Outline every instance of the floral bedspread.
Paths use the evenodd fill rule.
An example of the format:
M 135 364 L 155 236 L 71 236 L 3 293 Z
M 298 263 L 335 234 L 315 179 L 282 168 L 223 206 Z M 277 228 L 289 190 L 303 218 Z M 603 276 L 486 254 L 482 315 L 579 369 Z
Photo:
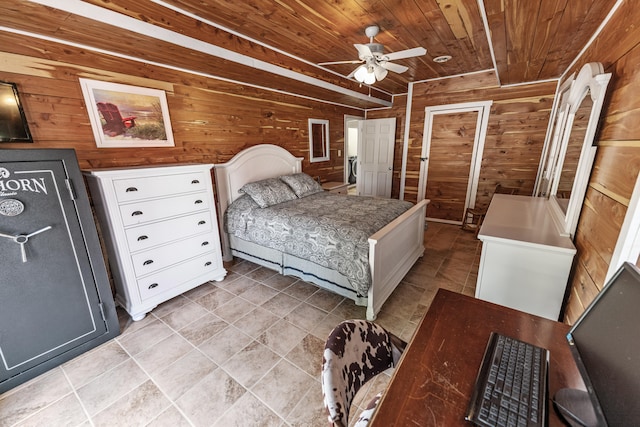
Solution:
M 394 219 L 412 207 L 412 203 L 393 199 L 348 196 L 327 192 L 321 192 L 302 198 L 281 203 L 262 209 L 247 195 L 243 195 L 230 205 L 225 214 L 225 230 L 236 237 L 298 257 L 338 271 L 347 277 L 350 283 L 360 296 L 366 296 L 371 280 L 368 258 L 369 247 L 368 238 Z

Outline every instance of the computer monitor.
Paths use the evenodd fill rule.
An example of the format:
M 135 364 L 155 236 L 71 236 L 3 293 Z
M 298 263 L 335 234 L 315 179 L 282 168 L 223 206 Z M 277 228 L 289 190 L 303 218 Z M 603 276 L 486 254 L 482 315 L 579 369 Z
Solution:
M 571 426 L 617 426 L 640 425 L 640 269 L 629 263 L 625 263 L 605 286 L 576 322 L 567 335 L 567 339 L 576 362 L 587 388 L 587 392 L 573 389 L 563 389 L 558 391 L 554 397 L 554 406 Z

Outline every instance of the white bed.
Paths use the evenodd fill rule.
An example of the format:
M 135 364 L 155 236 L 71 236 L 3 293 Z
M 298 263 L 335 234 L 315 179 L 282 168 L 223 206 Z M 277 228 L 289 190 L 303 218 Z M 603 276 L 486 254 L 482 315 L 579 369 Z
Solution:
M 427 200 L 421 201 L 374 234 L 369 239 L 369 263 L 372 281 L 366 297 L 358 297 L 352 291 L 346 277 L 336 271 L 282 252 L 230 236 L 224 230 L 224 214 L 229 204 L 241 195 L 238 190 L 247 183 L 274 177 L 301 172 L 302 158 L 296 158 L 283 148 L 273 145 L 265 144 L 251 147 L 239 153 L 227 163 L 215 165 L 214 167 L 219 208 L 223 257 L 225 261 L 230 261 L 236 256 L 277 271 L 282 274 L 295 276 L 338 294 L 354 300 L 357 305 L 367 306 L 366 319 L 374 320 L 384 303 L 424 251 L 423 245 Z

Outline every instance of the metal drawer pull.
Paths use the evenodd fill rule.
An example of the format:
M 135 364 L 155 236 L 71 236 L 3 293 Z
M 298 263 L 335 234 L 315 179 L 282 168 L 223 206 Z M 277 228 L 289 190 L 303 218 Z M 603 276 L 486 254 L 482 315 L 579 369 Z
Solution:
M 194 204 L 199 204 L 203 203 L 203 201 L 199 199 L 195 201 Z
M 138 216 L 143 214 L 143 212 L 138 210 L 139 211 L 135 211 L 130 215 L 133 216 Z
M 157 287 L 158 285 L 158 283 L 154 283 L 150 285 L 149 284 L 148 289 L 152 289 Z
M 191 184 L 199 184 L 200 182 L 199 180 L 195 179 L 193 180 L 192 180 Z
M 136 239 L 139 241 L 145 240 L 148 239 L 148 236 L 144 235 L 140 236 Z
M 206 267 L 211 265 L 213 263 L 209 261 L 205 263 L 204 266 Z
M 129 192 L 135 192 L 139 190 L 135 187 L 129 187 L 124 191 Z
M 147 260 L 143 262 L 143 265 L 149 265 L 153 263 L 155 261 L 151 260 Z
M 209 245 L 209 242 L 207 241 L 205 241 L 201 243 L 201 246 L 205 246 Z
M 198 225 L 201 225 L 206 224 L 206 221 L 202 220 L 198 222 Z

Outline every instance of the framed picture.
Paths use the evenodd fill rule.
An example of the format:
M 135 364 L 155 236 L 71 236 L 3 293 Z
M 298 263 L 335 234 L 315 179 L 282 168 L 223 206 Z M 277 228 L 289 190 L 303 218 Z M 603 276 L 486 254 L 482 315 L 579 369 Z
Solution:
M 174 143 L 165 91 L 159 90 L 80 78 L 80 82 L 96 142 L 98 148 L 121 147 L 135 148 L 140 147 L 153 147 L 174 146 Z
M 18 92 L 16 84 L 12 83 L 0 82 L 0 142 L 33 142 L 26 118 L 19 99 Z

